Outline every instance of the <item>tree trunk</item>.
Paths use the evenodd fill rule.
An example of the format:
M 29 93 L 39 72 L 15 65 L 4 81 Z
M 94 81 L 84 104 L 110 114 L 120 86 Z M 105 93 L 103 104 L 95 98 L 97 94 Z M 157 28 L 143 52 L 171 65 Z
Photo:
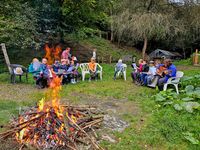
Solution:
M 111 34 L 110 41 L 113 42 L 114 33 L 113 32 L 113 10 L 112 9 L 114 8 L 111 7 L 110 12 L 111 18 L 111 22 L 110 26 L 111 28 Z
M 146 50 L 147 48 L 148 40 L 146 36 L 144 36 L 144 43 L 142 51 L 142 58 L 145 59 Z

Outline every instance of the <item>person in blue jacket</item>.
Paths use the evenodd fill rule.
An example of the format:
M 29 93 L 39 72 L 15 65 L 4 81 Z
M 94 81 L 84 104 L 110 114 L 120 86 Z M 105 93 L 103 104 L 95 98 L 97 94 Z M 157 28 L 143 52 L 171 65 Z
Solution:
M 163 90 L 164 83 L 165 84 L 168 80 L 168 79 L 172 77 L 176 77 L 176 74 L 177 70 L 175 65 L 173 64 L 172 63 L 171 59 L 166 59 L 165 61 L 167 66 L 167 70 L 165 72 L 165 76 L 163 77 L 158 80 L 158 86 L 159 90 Z
M 32 73 L 35 80 L 36 79 L 39 77 L 40 73 L 40 68 L 41 62 L 36 58 L 35 57 L 32 61 L 32 63 L 30 64 L 28 69 L 29 73 Z

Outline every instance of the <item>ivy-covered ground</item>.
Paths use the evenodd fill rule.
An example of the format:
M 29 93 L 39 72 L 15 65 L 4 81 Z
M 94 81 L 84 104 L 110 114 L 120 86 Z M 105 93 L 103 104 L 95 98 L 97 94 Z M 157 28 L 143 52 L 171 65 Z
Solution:
M 189 66 L 191 65 L 179 65 L 177 69 L 184 71 L 185 75 L 180 88 L 182 93 L 178 96 L 172 91 L 163 92 L 159 93 L 156 89 L 149 89 L 151 88 L 137 86 L 133 84 L 130 77 L 131 67 L 128 67 L 128 74 L 127 72 L 128 79 L 126 82 L 120 79 L 113 81 L 113 65 L 103 65 L 104 74 L 103 81 L 91 82 L 81 82 L 75 85 L 64 85 L 61 94 L 61 103 L 85 104 L 88 103 L 96 104 L 105 109 L 107 113 L 113 113 L 130 124 L 123 132 L 120 132 L 109 130 L 104 131 L 103 134 L 109 135 L 115 142 L 115 143 L 105 140 L 101 142 L 102 146 L 106 149 L 115 149 L 138 150 L 149 149 L 168 150 L 166 149 L 174 150 L 178 149 L 185 150 L 198 150 L 200 147 L 200 109 L 199 105 L 200 101 L 200 76 L 199 78 L 200 68 Z M 35 105 L 44 95 L 46 90 L 39 90 L 34 87 L 34 82 L 31 78 L 28 83 L 24 82 L 13 85 L 9 83 L 9 76 L 6 74 L 0 74 L 0 126 L 7 124 L 12 115 L 17 115 L 20 109 L 26 107 Z M 4 147 L 0 147 L 0 149 L 4 149 L 6 146 L 6 142 Z

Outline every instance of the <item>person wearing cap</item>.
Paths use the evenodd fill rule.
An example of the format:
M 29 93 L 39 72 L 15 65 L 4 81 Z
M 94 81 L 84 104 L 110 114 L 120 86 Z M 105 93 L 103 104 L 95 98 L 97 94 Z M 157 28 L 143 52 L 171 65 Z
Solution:
M 89 63 L 89 67 L 90 77 L 89 81 L 91 81 L 91 79 L 95 78 L 96 80 L 97 76 L 97 68 L 96 63 L 94 58 L 91 58 L 91 62 Z
M 144 82 L 144 86 L 145 85 L 151 84 L 152 80 L 153 80 L 155 75 L 156 75 L 156 68 L 154 62 L 155 61 L 150 61 L 149 64 L 149 70 L 147 74 L 147 76 L 145 76 Z
M 122 71 L 123 67 L 122 59 L 119 59 L 117 65 L 116 63 L 115 67 L 114 80 L 116 80 L 116 76 L 118 72 Z

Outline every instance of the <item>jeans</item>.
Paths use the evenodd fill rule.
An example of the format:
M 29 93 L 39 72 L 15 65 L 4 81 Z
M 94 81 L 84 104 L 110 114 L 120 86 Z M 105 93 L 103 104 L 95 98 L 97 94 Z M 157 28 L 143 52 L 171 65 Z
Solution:
M 145 73 L 141 73 L 140 76 L 140 80 L 143 84 L 147 85 L 145 83 L 145 77 L 148 75 Z
M 144 84 L 144 85 L 148 85 L 151 84 L 153 79 L 154 79 L 154 75 L 147 75 L 146 77 L 145 75 Z

